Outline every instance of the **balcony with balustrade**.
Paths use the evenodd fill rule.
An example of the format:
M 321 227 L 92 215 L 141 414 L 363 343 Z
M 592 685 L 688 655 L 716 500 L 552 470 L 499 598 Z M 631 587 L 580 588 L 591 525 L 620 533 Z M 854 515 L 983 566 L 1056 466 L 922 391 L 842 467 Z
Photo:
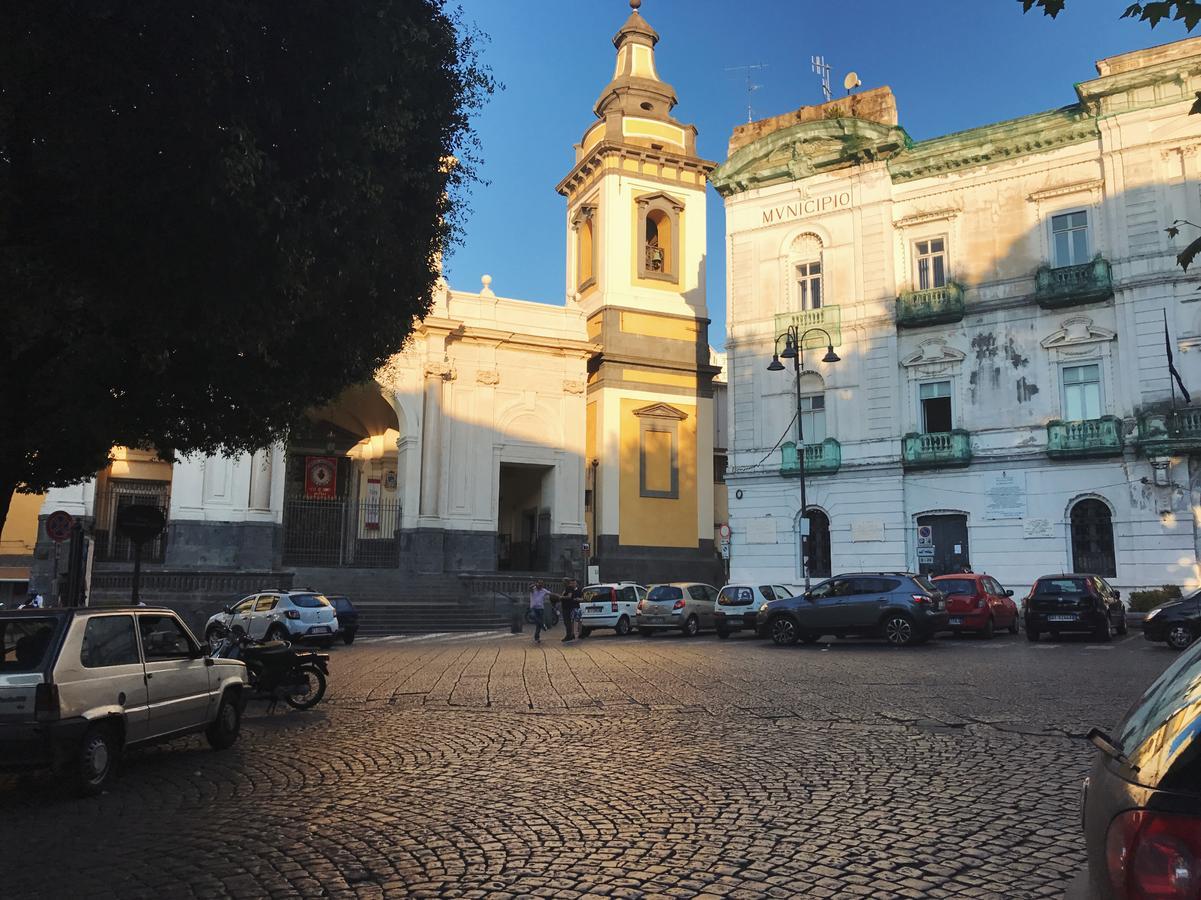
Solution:
M 911 433 L 902 437 L 902 466 L 908 470 L 935 468 L 965 467 L 970 464 L 972 456 L 970 431 L 962 429 L 955 429 L 949 432 Z
M 837 305 L 825 305 L 815 309 L 775 314 L 775 329 L 777 334 L 782 334 L 790 327 L 795 327 L 802 336 L 812 329 L 818 329 L 808 335 L 802 341 L 803 349 L 821 349 L 827 347 L 827 338 L 820 332 L 824 330 L 829 336 L 829 343 L 836 347 L 841 346 L 841 308 Z
M 805 476 L 837 473 L 841 464 L 841 445 L 835 438 L 827 438 L 820 443 L 804 445 L 804 454 Z M 795 442 L 787 442 L 782 445 L 782 454 L 780 474 L 785 477 L 799 477 L 800 469 Z
M 1123 451 L 1122 421 L 1112 415 L 1095 419 L 1067 421 L 1053 420 L 1047 424 L 1047 455 L 1054 459 L 1089 458 L 1119 456 Z
M 1040 307 L 1052 310 L 1105 301 L 1113 297 L 1112 275 L 1110 263 L 1099 255 L 1091 261 L 1080 265 L 1057 267 L 1044 266 L 1037 269 L 1035 298 Z
M 1201 453 L 1201 408 L 1189 407 L 1162 412 L 1146 413 L 1139 415 L 1136 436 L 1136 443 L 1145 456 L 1167 456 L 1192 453 Z
M 963 287 L 953 282 L 940 287 L 921 290 L 902 292 L 896 300 L 896 321 L 898 329 L 956 322 L 963 320 L 965 308 Z

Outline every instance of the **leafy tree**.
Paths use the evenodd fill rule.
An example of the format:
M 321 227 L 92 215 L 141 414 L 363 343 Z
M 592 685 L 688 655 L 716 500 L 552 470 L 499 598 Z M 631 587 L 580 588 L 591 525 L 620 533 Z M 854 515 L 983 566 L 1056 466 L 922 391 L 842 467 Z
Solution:
M 1138 2 L 1130 4 L 1122 14 L 1122 18 L 1136 18 L 1150 23 L 1153 28 L 1162 20 L 1174 20 L 1183 22 L 1187 30 L 1191 31 L 1201 20 L 1201 0 L 1153 0 L 1153 2 Z M 1055 18 L 1064 8 L 1066 0 L 1017 0 L 1022 4 L 1024 13 L 1038 7 L 1045 15 Z
M 306 409 L 365 379 L 405 342 L 414 317 L 425 313 L 460 194 L 473 176 L 476 144 L 467 117 L 494 88 L 478 57 L 478 39 L 434 0 L 10 0 L 0 5 L 0 415 L 0 525 L 13 489 L 40 490 L 84 480 L 104 465 L 111 445 L 153 447 L 162 455 L 249 451 L 282 438 Z

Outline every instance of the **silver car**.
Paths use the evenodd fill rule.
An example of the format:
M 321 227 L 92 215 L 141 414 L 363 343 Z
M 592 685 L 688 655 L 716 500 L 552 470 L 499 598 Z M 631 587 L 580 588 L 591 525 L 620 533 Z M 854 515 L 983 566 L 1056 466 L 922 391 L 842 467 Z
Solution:
M 640 634 L 650 635 L 660 630 L 680 630 L 685 636 L 693 637 L 702 630 L 714 628 L 714 611 L 718 595 L 717 589 L 710 585 L 701 583 L 676 582 L 651 586 L 645 599 L 639 602 L 637 609 L 637 627 Z
M 202 732 L 215 750 L 231 747 L 238 738 L 248 671 L 241 661 L 211 658 L 177 615 L 170 610 L 139 607 L 135 609 L 114 608 L 0 611 L 0 771 L 53 768 L 69 776 L 81 793 L 99 793 L 112 776 L 118 756 L 127 748 Z
M 328 599 L 315 591 L 304 589 L 288 590 L 265 590 L 248 596 L 234 605 L 211 616 L 205 625 L 205 638 L 212 647 L 223 630 L 244 633 L 257 640 L 310 641 L 327 648 L 332 646 L 339 629 L 336 611 Z

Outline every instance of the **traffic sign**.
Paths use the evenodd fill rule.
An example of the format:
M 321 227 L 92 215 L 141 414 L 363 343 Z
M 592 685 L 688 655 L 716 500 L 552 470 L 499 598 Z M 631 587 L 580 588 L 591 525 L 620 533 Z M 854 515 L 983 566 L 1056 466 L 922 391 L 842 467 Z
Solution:
M 731 554 L 731 542 L 727 539 L 722 539 L 720 542 L 720 551 L 722 558 L 729 559 Z
M 932 561 L 935 556 L 935 548 L 931 547 L 918 547 L 916 555 L 919 561 Z
M 926 525 L 919 525 L 917 528 L 917 542 L 920 547 L 927 547 L 933 545 L 933 531 L 932 526 Z
M 590 549 L 590 545 L 587 541 L 582 544 L 582 550 L 584 553 L 588 553 Z
M 728 540 L 731 536 L 731 531 L 730 526 L 726 523 L 722 523 L 718 529 L 719 536 L 724 540 Z
M 73 517 L 67 512 L 61 510 L 50 513 L 45 522 L 45 529 L 48 537 L 57 544 L 69 539 L 74 522 Z

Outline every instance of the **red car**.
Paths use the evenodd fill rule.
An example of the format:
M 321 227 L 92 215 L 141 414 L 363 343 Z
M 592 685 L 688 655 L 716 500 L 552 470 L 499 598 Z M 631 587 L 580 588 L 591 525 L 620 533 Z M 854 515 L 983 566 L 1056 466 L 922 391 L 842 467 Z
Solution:
M 997 628 L 1007 628 L 1011 634 L 1017 634 L 1019 629 L 1019 611 L 1013 599 L 1013 591 L 1004 589 L 996 580 L 987 574 L 965 573 L 934 577 L 933 584 L 946 595 L 946 606 L 949 617 L 948 628 L 955 633 L 970 631 L 979 632 L 984 638 L 991 638 Z

